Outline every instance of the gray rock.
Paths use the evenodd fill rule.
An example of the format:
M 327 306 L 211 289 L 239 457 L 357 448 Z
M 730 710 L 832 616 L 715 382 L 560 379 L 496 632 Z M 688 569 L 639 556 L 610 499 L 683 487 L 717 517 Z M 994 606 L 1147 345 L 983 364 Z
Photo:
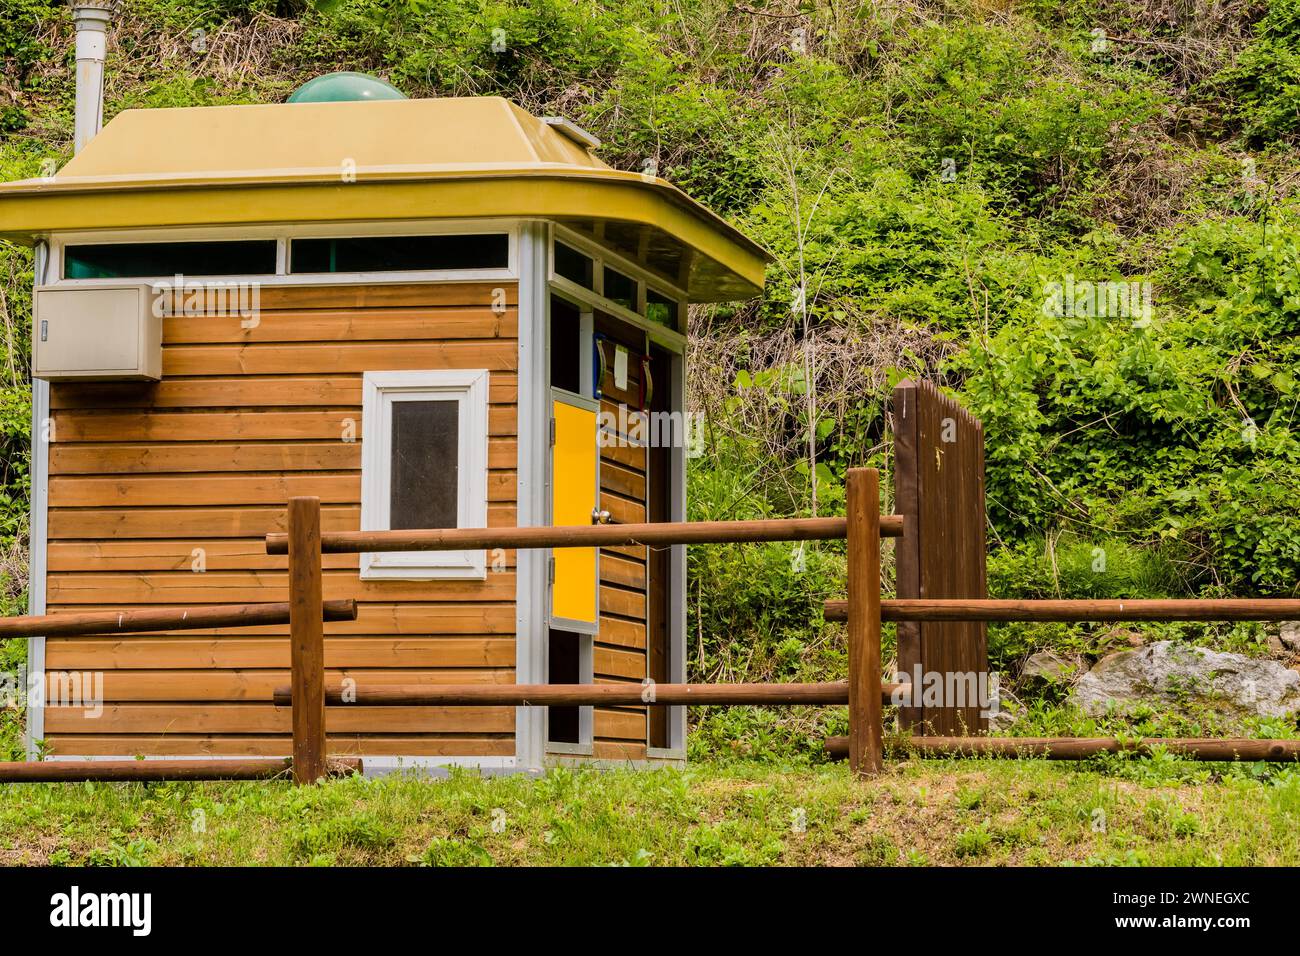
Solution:
M 1017 722 L 1020 716 L 1019 709 L 1005 702 L 995 711 L 988 716 L 988 724 L 990 732 L 999 733 L 1004 732 L 1012 728 Z
M 1019 702 L 1006 688 L 1006 683 L 1002 674 L 994 672 L 989 674 L 989 706 L 986 712 L 989 728 L 992 732 L 1001 732 L 1010 729 L 1022 715 L 1023 709 Z
M 1120 712 L 1139 704 L 1194 702 L 1230 712 L 1280 717 L 1300 710 L 1300 674 L 1273 661 L 1161 641 L 1137 650 L 1107 655 L 1079 680 L 1072 692 L 1072 698 L 1088 715 L 1103 715 L 1113 704 Z
M 1300 652 L 1300 621 L 1282 622 L 1278 636 L 1280 643 L 1288 650 L 1294 652 Z
M 1027 659 L 1020 673 L 1021 679 L 1036 679 L 1051 683 L 1057 683 L 1067 679 L 1078 671 L 1076 664 L 1063 658 L 1051 651 L 1041 651 L 1033 654 Z

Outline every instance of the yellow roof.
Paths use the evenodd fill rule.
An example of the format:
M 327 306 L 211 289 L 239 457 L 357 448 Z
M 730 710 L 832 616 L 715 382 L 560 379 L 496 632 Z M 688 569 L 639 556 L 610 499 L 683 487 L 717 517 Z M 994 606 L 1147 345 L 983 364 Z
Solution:
M 612 243 L 687 288 L 693 301 L 718 301 L 751 296 L 761 288 L 767 252 L 663 179 L 612 169 L 576 140 L 503 98 L 483 97 L 129 110 L 118 115 L 56 176 L 0 185 L 0 237 L 29 242 L 60 231 L 178 226 L 498 217 L 543 218 L 569 222 Z

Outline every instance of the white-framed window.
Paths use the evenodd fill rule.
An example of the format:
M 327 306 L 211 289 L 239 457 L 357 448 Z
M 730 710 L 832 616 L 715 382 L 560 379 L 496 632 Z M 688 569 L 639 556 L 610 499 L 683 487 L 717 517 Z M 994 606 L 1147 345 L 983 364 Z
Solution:
M 178 272 L 208 280 L 255 277 L 263 286 L 375 284 L 389 282 L 497 281 L 518 278 L 519 262 L 518 221 L 506 219 L 478 220 L 421 220 L 408 222 L 291 224 L 260 226 L 144 229 L 61 233 L 51 236 L 44 281 L 81 286 L 112 284 L 126 278 L 170 279 Z M 294 267 L 294 244 L 306 248 L 307 258 Z M 274 265 L 261 253 L 264 246 L 274 246 Z M 243 271 L 218 275 L 223 268 Z M 324 240 L 332 240 L 327 249 L 319 248 Z
M 362 531 L 487 526 L 488 399 L 489 375 L 488 370 L 368 371 L 363 375 Z M 426 580 L 444 578 L 486 578 L 484 551 L 433 552 L 429 551 L 362 553 L 360 577 Z

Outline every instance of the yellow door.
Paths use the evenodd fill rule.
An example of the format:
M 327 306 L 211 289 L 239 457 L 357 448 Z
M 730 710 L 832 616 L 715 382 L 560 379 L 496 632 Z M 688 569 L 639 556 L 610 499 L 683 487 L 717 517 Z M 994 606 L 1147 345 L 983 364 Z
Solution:
M 552 484 L 552 526 L 590 526 L 599 498 L 598 403 L 558 391 L 553 397 Z M 568 629 L 594 633 L 598 625 L 597 579 L 597 548 L 559 548 L 553 550 L 553 572 L 551 592 L 551 623 Z

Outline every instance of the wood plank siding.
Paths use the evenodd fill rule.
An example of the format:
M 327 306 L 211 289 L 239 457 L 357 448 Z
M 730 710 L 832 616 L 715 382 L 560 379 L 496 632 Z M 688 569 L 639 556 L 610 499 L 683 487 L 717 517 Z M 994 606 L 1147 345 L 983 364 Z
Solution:
M 595 683 L 641 683 L 647 676 L 647 549 L 643 547 L 601 548 L 600 561 L 600 621 L 593 652 L 593 674 Z M 600 507 L 619 523 L 638 523 L 646 521 L 647 483 L 647 450 L 623 432 L 618 432 L 616 441 L 605 440 L 600 456 Z M 646 707 L 596 708 L 593 714 L 593 756 L 599 759 L 624 760 L 645 758 L 647 734 Z M 641 350 L 630 348 L 627 388 L 617 389 L 614 377 L 613 344 L 602 344 L 607 352 L 607 371 L 602 383 L 601 411 L 611 414 L 613 422 L 624 422 L 640 405 L 640 369 L 636 357 Z M 609 324 L 600 329 L 608 334 L 626 330 Z M 619 406 L 626 406 L 621 416 Z
M 237 317 L 208 315 L 169 317 L 164 324 L 163 379 L 160 383 L 52 383 L 47 598 L 48 612 L 287 600 L 286 558 L 266 556 L 261 536 L 284 529 L 284 504 L 290 495 L 319 495 L 324 530 L 357 530 L 360 518 L 363 371 L 479 368 L 490 370 L 488 524 L 497 528 L 516 525 L 518 315 L 514 282 L 262 288 L 260 322 L 245 330 Z M 272 690 L 289 683 L 287 627 L 47 640 L 46 670 L 103 671 L 104 713 L 91 719 L 78 707 L 46 707 L 45 734 L 56 754 L 283 755 L 289 753 L 290 710 L 269 703 Z M 515 560 L 510 552 L 506 569 L 479 581 L 361 581 L 356 554 L 325 556 L 324 597 L 360 601 L 358 620 L 325 625 L 327 686 L 351 676 L 360 686 L 397 683 L 512 683 L 515 679 Z M 326 724 L 332 753 L 511 756 L 515 754 L 513 708 L 357 708 L 331 708 Z M 609 633 L 602 632 L 596 672 L 612 679 L 636 678 L 644 564 L 633 554 L 607 560 Z M 611 476 L 610 509 L 632 509 L 637 471 Z M 599 734 L 612 740 L 631 739 L 627 714 L 598 717 Z M 492 311 L 493 289 L 507 289 L 505 312 Z

